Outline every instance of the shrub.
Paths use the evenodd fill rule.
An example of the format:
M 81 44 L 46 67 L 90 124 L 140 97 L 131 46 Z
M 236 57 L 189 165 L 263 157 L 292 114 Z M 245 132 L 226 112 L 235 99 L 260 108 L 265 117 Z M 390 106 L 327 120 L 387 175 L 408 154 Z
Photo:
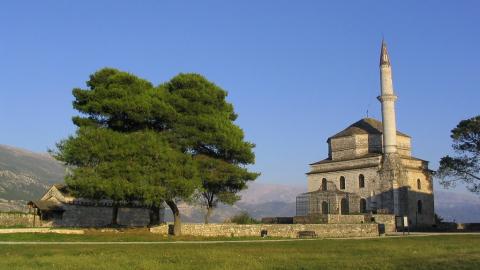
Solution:
M 242 212 L 236 215 L 231 218 L 231 222 L 237 224 L 259 224 L 260 222 L 249 215 L 248 212 Z

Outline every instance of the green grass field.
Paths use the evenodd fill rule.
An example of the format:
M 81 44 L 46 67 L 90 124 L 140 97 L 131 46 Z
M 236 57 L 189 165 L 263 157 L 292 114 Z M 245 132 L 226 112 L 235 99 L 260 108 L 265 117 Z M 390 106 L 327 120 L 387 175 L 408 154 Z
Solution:
M 315 240 L 282 242 L 239 243 L 234 240 L 226 243 L 171 243 L 143 245 L 139 244 L 87 245 L 76 244 L 62 245 L 49 244 L 35 245 L 0 245 L 0 269 L 175 269 L 480 269 L 480 235 L 462 235 L 460 236 L 439 236 L 371 239 L 359 240 Z M 171 238 L 138 233 L 136 234 L 89 234 L 84 236 L 72 235 L 42 235 L 28 234 L 0 235 L 0 241 L 123 241 L 171 241 Z M 182 240 L 192 240 L 187 237 Z

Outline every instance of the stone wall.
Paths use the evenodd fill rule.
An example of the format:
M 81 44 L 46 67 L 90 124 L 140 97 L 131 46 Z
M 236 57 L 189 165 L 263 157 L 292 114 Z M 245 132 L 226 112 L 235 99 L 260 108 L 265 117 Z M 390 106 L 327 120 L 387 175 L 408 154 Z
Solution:
M 143 208 L 120 208 L 118 214 L 118 223 L 122 225 L 132 227 L 146 226 L 150 223 L 149 209 Z M 163 217 L 162 220 L 163 222 Z
M 297 238 L 300 231 L 314 231 L 318 237 L 325 238 L 354 237 L 372 237 L 379 236 L 378 224 L 369 224 L 365 223 L 363 224 L 255 224 L 249 225 L 227 224 L 182 224 L 182 235 L 210 237 L 216 237 L 220 236 L 227 237 L 254 237 L 261 236 L 262 230 L 266 230 L 268 236 L 274 237 Z M 153 233 L 164 234 L 168 234 L 168 224 L 166 224 L 149 229 Z
M 16 233 L 14 234 L 21 233 L 47 233 L 66 234 L 75 234 L 77 235 L 81 234 L 85 234 L 85 230 L 73 229 L 62 229 L 42 228 L 7 228 L 5 229 L 0 229 L 0 234 L 11 234 Z
M 112 220 L 112 207 L 90 206 L 85 206 L 64 204 L 63 208 L 65 209 L 61 217 L 57 218 L 52 221 L 52 226 L 59 227 L 99 227 L 106 226 L 110 224 Z
M 379 224 L 383 224 L 385 229 L 385 233 L 391 233 L 396 231 L 395 224 L 395 216 L 393 215 L 388 215 L 374 214 L 372 216 L 375 222 Z
M 0 211 L 0 227 L 7 227 L 20 226 L 29 227 L 33 226 L 34 216 L 35 218 L 37 222 L 39 221 L 38 216 L 35 217 L 36 216 L 32 214 L 22 213 L 1 213 Z M 41 224 L 36 224 L 39 225 Z
M 293 217 L 293 223 L 296 224 L 324 224 L 328 223 L 328 218 L 325 216 L 327 215 L 309 215 L 305 216 L 297 216 Z
M 55 218 L 49 222 L 45 222 L 46 226 L 61 227 L 104 227 L 111 224 L 113 215 L 113 208 L 106 206 L 87 206 L 68 204 L 64 204 L 63 207 L 65 210 L 61 216 Z M 130 227 L 147 226 L 149 223 L 149 210 L 145 208 L 132 208 L 122 207 L 118 209 L 117 223 L 120 225 Z
M 377 164 L 378 166 L 359 169 L 351 169 L 320 173 L 311 174 L 307 176 L 308 180 L 308 191 L 311 192 L 321 189 L 322 178 L 326 178 L 328 182 L 332 182 L 338 190 L 340 186 L 340 177 L 345 177 L 345 190 L 339 190 L 359 195 L 358 201 L 348 203 L 351 205 L 349 213 L 358 213 L 360 209 L 359 210 L 360 199 L 366 199 L 366 211 L 371 211 L 374 206 L 373 194 L 377 191 L 378 177 L 378 170 L 379 158 L 375 158 L 368 158 L 369 162 Z M 359 178 L 361 174 L 364 176 L 364 187 L 360 187 L 359 182 Z M 332 209 L 329 213 L 337 213 L 337 209 Z
M 358 224 L 366 222 L 365 216 L 363 215 L 329 215 L 331 214 L 327 215 L 329 224 Z
M 382 134 L 357 134 L 357 135 L 335 138 L 331 138 L 329 142 L 329 157 L 335 160 L 345 160 L 357 158 L 372 153 L 382 153 Z M 411 138 L 405 136 L 397 135 L 397 149 L 399 154 L 403 156 L 411 156 Z

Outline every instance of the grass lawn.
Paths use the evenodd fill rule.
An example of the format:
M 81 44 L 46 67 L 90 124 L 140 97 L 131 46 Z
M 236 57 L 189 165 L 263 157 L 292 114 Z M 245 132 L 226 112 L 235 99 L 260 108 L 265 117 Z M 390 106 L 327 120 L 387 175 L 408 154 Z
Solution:
M 286 242 L 236 243 L 232 241 L 227 243 L 197 244 L 103 245 L 57 245 L 53 244 L 41 245 L 0 245 L 0 269 L 142 269 L 480 269 L 480 235 L 460 235 L 458 236 L 439 236 L 353 240 L 321 240 Z M 16 234 L 14 235 L 0 235 L 0 241 L 31 241 L 32 239 L 48 241 L 90 241 L 109 241 L 115 238 L 114 234 L 97 235 L 89 234 L 84 236 Z M 117 240 L 124 241 L 144 241 L 149 236 L 139 233 L 135 236 L 118 235 Z M 149 240 L 162 241 L 159 236 L 150 236 Z M 163 241 L 168 241 L 168 238 L 163 237 Z

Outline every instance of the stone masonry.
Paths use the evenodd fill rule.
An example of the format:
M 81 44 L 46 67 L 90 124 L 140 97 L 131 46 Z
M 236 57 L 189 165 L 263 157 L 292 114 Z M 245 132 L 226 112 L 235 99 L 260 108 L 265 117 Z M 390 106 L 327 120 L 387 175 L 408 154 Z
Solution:
M 314 231 L 317 237 L 326 238 L 355 237 L 374 237 L 379 236 L 379 225 L 372 223 L 364 223 L 362 224 L 251 224 L 247 225 L 227 224 L 182 224 L 182 235 L 210 237 L 252 237 L 261 236 L 262 231 L 266 231 L 268 236 L 275 237 L 294 238 L 298 237 L 299 232 L 304 231 Z M 153 233 L 168 235 L 169 224 L 159 226 L 149 229 Z

